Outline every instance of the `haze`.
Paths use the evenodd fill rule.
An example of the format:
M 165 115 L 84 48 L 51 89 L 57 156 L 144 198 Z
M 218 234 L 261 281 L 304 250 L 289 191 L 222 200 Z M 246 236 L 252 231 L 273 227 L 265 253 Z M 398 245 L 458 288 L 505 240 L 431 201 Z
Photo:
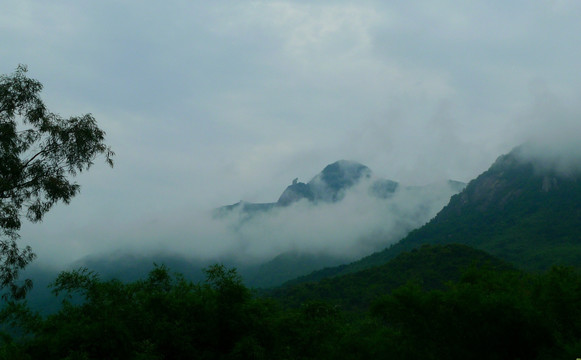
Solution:
M 370 167 L 377 175 L 414 186 L 449 179 L 468 181 L 487 169 L 496 157 L 527 141 L 543 145 L 562 169 L 574 167 L 580 156 L 581 73 L 578 69 L 581 2 L 544 0 L 531 2 L 481 1 L 464 2 L 298 1 L 60 1 L 4 0 L 0 6 L 0 74 L 11 74 L 20 62 L 29 66 L 29 75 L 45 84 L 43 95 L 51 111 L 67 116 L 91 112 L 108 135 L 108 142 L 117 154 L 113 171 L 100 164 L 77 178 L 83 189 L 69 206 L 59 205 L 39 224 L 25 224 L 20 244 L 31 244 L 42 262 L 67 263 L 92 253 L 123 248 L 171 249 L 175 251 L 217 253 L 231 250 L 227 235 L 200 216 L 217 207 L 241 201 L 273 202 L 294 178 L 306 181 L 336 159 L 353 159 Z M 253 233 L 255 243 L 263 243 L 267 234 Z M 329 225 L 321 218 L 322 232 Z

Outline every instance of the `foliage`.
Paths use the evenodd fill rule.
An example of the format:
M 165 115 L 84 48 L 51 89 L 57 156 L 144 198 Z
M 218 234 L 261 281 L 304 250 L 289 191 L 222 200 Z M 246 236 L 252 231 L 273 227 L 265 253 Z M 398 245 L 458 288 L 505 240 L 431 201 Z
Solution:
M 57 202 L 61 201 L 68 204 L 79 191 L 79 184 L 70 181 L 69 177 L 90 168 L 97 155 L 104 155 L 107 163 L 112 166 L 113 151 L 104 143 L 105 133 L 98 127 L 93 116 L 89 114 L 71 117 L 67 119 L 48 111 L 40 96 L 43 84 L 26 76 L 27 68 L 21 64 L 13 74 L 0 76 L 0 284 L 0 288 L 9 287 L 13 296 L 22 297 L 31 286 L 31 282 L 25 282 L 22 287 L 15 284 L 18 272 L 34 259 L 34 255 L 29 247 L 20 250 L 15 242 L 20 228 L 22 211 L 27 219 L 37 223 Z
M 165 266 L 154 267 L 146 279 L 130 283 L 123 283 L 117 280 L 102 281 L 96 273 L 83 269 L 61 273 L 52 285 L 54 294 L 62 299 L 62 307 L 60 311 L 43 319 L 39 316 L 31 313 L 20 304 L 14 303 L 2 313 L 4 320 L 18 326 L 19 331 L 34 335 L 25 341 L 26 352 L 34 358 L 57 359 L 72 357 L 129 359 L 188 358 L 218 358 L 235 350 L 242 351 L 239 342 L 254 332 L 259 333 L 263 332 L 259 324 L 266 307 L 260 306 L 258 301 L 251 301 L 250 291 L 243 286 L 235 270 L 228 270 L 221 266 L 213 266 L 207 269 L 207 282 L 203 284 L 194 284 L 185 280 L 181 275 L 171 275 Z
M 297 307 L 287 308 L 272 300 L 258 297 L 242 284 L 236 270 L 216 265 L 206 268 L 206 281 L 201 283 L 186 282 L 181 274 L 171 274 L 165 266 L 156 266 L 145 279 L 127 283 L 114 280 L 103 281 L 97 274 L 85 269 L 61 273 L 53 283 L 52 290 L 63 302 L 57 313 L 43 317 L 29 310 L 25 303 L 13 302 L 0 313 L 0 322 L 12 326 L 13 337 L 4 334 L 0 339 L 0 359 L 342 359 L 388 358 L 393 359 L 513 359 L 517 358 L 536 359 L 574 358 L 579 356 L 581 331 L 581 274 L 571 268 L 557 267 L 543 274 L 531 274 L 507 269 L 470 267 L 456 280 L 434 289 L 426 289 L 416 279 L 375 297 L 368 311 L 353 313 L 322 300 L 309 300 Z
M 376 301 L 371 312 L 394 331 L 398 346 L 392 349 L 396 358 L 413 358 L 419 354 L 426 358 L 470 359 L 530 359 L 573 358 L 579 355 L 570 352 L 570 346 L 577 343 L 581 332 L 573 323 L 581 321 L 579 314 L 581 308 L 580 275 L 570 268 L 555 268 L 543 275 L 530 275 L 521 273 L 474 271 L 468 273 L 458 282 L 450 284 L 446 290 L 423 291 L 414 284 L 407 285 Z M 567 284 L 568 291 L 562 292 L 552 285 L 557 277 L 561 280 L 561 285 Z M 550 309 L 562 309 L 568 316 L 554 317 Z M 547 293 L 547 297 L 537 297 L 538 292 Z
M 411 281 L 416 281 L 420 283 L 422 288 L 427 290 L 443 288 L 448 281 L 457 281 L 466 269 L 472 267 L 505 270 L 511 270 L 512 266 L 482 251 L 458 244 L 447 245 L 425 245 L 420 248 L 402 254 L 385 264 L 337 277 L 323 279 L 316 283 L 312 282 L 286 285 L 271 291 L 271 295 L 292 306 L 297 306 L 304 301 L 316 299 L 329 301 L 347 310 L 365 310 L 376 297 L 389 292 Z

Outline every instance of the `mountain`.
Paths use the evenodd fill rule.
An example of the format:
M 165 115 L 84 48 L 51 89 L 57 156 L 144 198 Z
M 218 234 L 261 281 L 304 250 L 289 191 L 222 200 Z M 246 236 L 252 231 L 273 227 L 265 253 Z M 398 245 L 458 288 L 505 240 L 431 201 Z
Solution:
M 274 289 L 251 291 L 241 284 L 236 272 L 220 266 L 213 268 L 207 282 L 197 285 L 187 283 L 181 276 L 167 277 L 164 269 L 150 273 L 148 278 L 132 284 L 107 282 L 77 273 L 61 278 L 60 288 L 89 293 L 83 304 L 63 302 L 54 297 L 52 305 L 40 296 L 33 301 L 47 313 L 58 311 L 56 315 L 45 318 L 37 317 L 21 305 L 7 307 L 3 315 L 17 327 L 3 328 L 4 350 L 17 355 L 31 353 L 33 359 L 45 353 L 60 358 L 71 354 L 71 344 L 78 346 L 74 353 L 87 358 L 86 348 L 101 356 L 127 344 L 137 344 L 135 348 L 129 347 L 124 357 L 139 356 L 149 358 L 184 348 L 183 357 L 207 356 L 249 358 L 260 354 L 266 358 L 350 358 L 548 359 L 575 358 L 581 348 L 581 277 L 578 269 L 557 266 L 546 272 L 530 273 L 517 268 L 540 270 L 556 264 L 581 265 L 581 177 L 569 169 L 554 168 L 524 155 L 520 147 L 498 160 L 458 194 L 430 221 L 387 249 L 350 264 L 320 271 L 301 280 L 319 278 L 317 282 L 296 281 Z M 324 184 L 324 198 L 306 183 L 293 194 L 296 203 L 351 204 L 349 190 L 366 179 L 376 184 L 369 172 L 355 168 L 353 180 L 335 183 L 319 178 Z M 277 274 L 294 275 L 299 267 L 313 266 L 313 258 L 297 252 L 286 252 L 255 268 L 256 272 L 278 281 Z M 376 199 L 394 201 L 401 207 L 401 195 L 433 194 L 441 187 L 463 186 L 452 182 L 421 187 L 402 187 L 390 192 L 388 183 L 382 182 L 377 193 L 387 190 L 385 197 L 373 195 Z M 145 258 L 119 255 L 108 263 L 98 258 L 96 264 L 117 270 L 116 277 L 146 275 L 139 269 Z M 174 266 L 186 269 L 202 265 L 175 255 Z M 107 341 L 111 331 L 128 340 L 110 345 Z M 90 334 L 106 334 L 103 340 L 85 336 L 88 328 Z M 225 353 L 223 343 L 214 339 L 227 339 L 231 353 Z M 19 326 L 33 331 L 21 338 Z M 324 262 L 336 260 L 325 255 L 314 261 Z M 276 205 L 271 210 L 276 211 L 293 207 Z M 46 276 L 46 269 L 36 268 L 37 273 Z M 256 298 L 254 294 L 267 295 L 270 299 Z M 342 224 L 346 218 L 339 218 L 336 224 Z M 312 242 L 322 234 L 315 233 Z
M 257 212 L 264 212 L 276 207 L 285 207 L 304 199 L 312 203 L 325 202 L 336 202 L 342 200 L 346 191 L 358 183 L 363 179 L 370 179 L 372 175 L 371 170 L 366 166 L 355 161 L 339 160 L 327 166 L 307 183 L 299 182 L 297 177 L 292 182 L 282 193 L 276 202 L 268 203 L 252 203 L 241 201 L 235 204 L 221 207 L 214 214 L 219 217 L 227 214 L 233 210 L 239 210 L 244 213 L 251 214 Z M 370 191 L 375 193 L 379 196 L 386 197 L 397 189 L 398 184 L 392 180 L 377 179 L 371 186 Z
M 313 177 L 308 183 L 300 182 L 295 178 L 292 182 L 282 193 L 276 202 L 264 203 L 254 203 L 243 201 L 230 205 L 220 207 L 213 213 L 217 218 L 226 216 L 233 211 L 238 211 L 247 215 L 264 212 L 277 208 L 284 208 L 300 201 L 305 200 L 315 205 L 321 203 L 336 203 L 342 201 L 348 192 L 361 183 L 365 183 L 367 195 L 375 198 L 384 199 L 390 198 L 398 191 L 403 190 L 409 192 L 426 193 L 432 190 L 441 192 L 442 188 L 436 189 L 441 183 L 432 184 L 425 186 L 401 186 L 397 181 L 375 177 L 370 168 L 356 161 L 340 160 L 326 166 L 321 172 Z M 466 184 L 458 181 L 448 180 L 445 185 L 451 193 L 456 193 L 462 190 Z
M 399 254 L 426 244 L 447 244 L 456 243 L 468 245 L 488 252 L 521 268 L 531 270 L 544 270 L 555 264 L 581 266 L 581 177 L 578 173 L 566 172 L 551 167 L 537 158 L 526 156 L 527 147 L 517 147 L 508 154 L 499 157 L 490 168 L 468 184 L 462 192 L 451 197 L 449 203 L 427 224 L 411 232 L 399 242 L 384 250 L 347 265 L 326 269 L 295 280 L 295 282 L 312 281 L 357 271 L 385 263 Z
M 367 166 L 353 161 L 341 160 L 328 165 L 307 183 L 299 182 L 297 178 L 282 193 L 276 202 L 266 203 L 241 202 L 217 209 L 211 218 L 206 219 L 216 231 L 215 238 L 207 237 L 212 241 L 230 241 L 233 245 L 222 253 L 205 256 L 201 254 L 171 254 L 172 249 L 167 249 L 168 253 L 151 253 L 143 255 L 119 251 L 109 254 L 94 255 L 80 260 L 72 266 L 84 266 L 99 272 L 106 278 L 114 277 L 131 282 L 151 269 L 153 263 L 162 263 L 196 281 L 203 279 L 204 275 L 201 269 L 217 262 L 237 268 L 249 287 L 267 287 L 276 286 L 319 269 L 346 263 L 372 253 L 400 239 L 413 229 L 425 223 L 443 207 L 452 195 L 460 191 L 465 184 L 453 181 L 438 182 L 423 186 L 403 186 L 394 181 L 377 177 Z
M 240 269 L 248 284 L 261 287 L 277 286 L 283 282 L 325 267 L 346 263 L 371 253 L 399 240 L 412 230 L 426 223 L 447 203 L 452 195 L 461 191 L 465 184 L 457 181 L 442 181 L 422 186 L 406 186 L 393 181 L 375 176 L 369 167 L 354 161 L 340 160 L 328 165 L 319 173 L 306 183 L 294 179 L 274 203 L 256 203 L 242 202 L 217 209 L 214 214 L 215 225 L 224 227 L 234 243 L 243 247 L 233 256 L 243 260 L 233 264 Z M 243 258 L 245 252 L 266 253 L 270 247 L 275 248 L 255 267 L 247 267 Z
M 426 245 L 408 252 L 401 253 L 393 259 L 382 265 L 336 277 L 323 279 L 316 283 L 303 283 L 292 286 L 288 285 L 273 290 L 268 294 L 291 306 L 297 306 L 306 301 L 323 300 L 340 306 L 344 309 L 355 310 L 367 309 L 373 300 L 411 281 L 417 281 L 425 290 L 440 289 L 449 281 L 457 281 L 464 272 L 471 268 L 484 268 L 494 271 L 510 271 L 514 269 L 511 265 L 482 251 L 464 245 L 454 244 L 445 245 Z
M 305 185 L 312 191 L 314 201 L 336 202 L 343 199 L 346 190 L 357 184 L 363 179 L 370 179 L 372 174 L 368 167 L 357 162 L 342 160 L 326 166 L 321 173 L 316 176 Z M 395 191 L 397 185 L 392 189 Z

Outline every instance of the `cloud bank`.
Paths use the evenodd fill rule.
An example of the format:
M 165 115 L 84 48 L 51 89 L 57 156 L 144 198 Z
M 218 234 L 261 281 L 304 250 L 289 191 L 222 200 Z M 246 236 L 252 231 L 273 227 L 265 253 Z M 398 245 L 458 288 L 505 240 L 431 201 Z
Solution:
M 416 185 L 443 179 L 470 180 L 493 164 L 494 159 L 527 141 L 543 145 L 542 155 L 557 145 L 559 154 L 577 154 L 581 74 L 578 70 L 581 48 L 572 35 L 581 33 L 581 2 L 573 1 L 506 2 L 477 0 L 469 2 L 443 1 L 388 2 L 382 1 L 177 1 L 165 2 L 142 0 L 88 2 L 4 0 L 0 5 L 0 73 L 11 73 L 20 62 L 29 65 L 30 75 L 45 84 L 43 95 L 50 110 L 63 116 L 92 113 L 108 134 L 108 141 L 117 155 L 115 170 L 96 167 L 78 179 L 83 191 L 70 205 L 56 207 L 41 224 L 27 224 L 22 230 L 22 243 L 32 245 L 42 259 L 73 260 L 92 251 L 104 252 L 131 244 L 137 249 L 186 245 L 208 255 L 235 243 L 232 234 L 201 218 L 204 211 L 242 199 L 253 202 L 271 201 L 294 177 L 307 178 L 332 161 L 348 157 L 363 162 L 381 176 Z M 294 215 L 311 214 L 310 220 L 333 225 L 333 219 L 305 208 Z M 276 228 L 274 217 L 268 229 L 290 238 L 293 229 Z M 248 227 L 243 236 L 260 235 L 263 230 Z M 569 168 L 573 165 L 567 160 L 557 167 Z
M 520 116 L 519 121 L 523 127 L 522 132 L 523 143 L 518 154 L 523 160 L 534 162 L 540 171 L 551 170 L 565 176 L 577 176 L 581 174 L 581 95 L 570 97 L 559 96 L 547 86 L 546 82 L 534 81 L 530 88 L 533 99 L 532 105 Z
M 106 256 L 113 254 L 131 253 L 139 255 L 166 254 L 177 254 L 191 259 L 212 260 L 228 259 L 241 263 L 253 263 L 267 261 L 280 254 L 288 252 L 315 255 L 329 255 L 347 261 L 356 259 L 383 248 L 400 239 L 409 231 L 422 225 L 434 216 L 457 190 L 447 182 L 440 182 L 421 187 L 400 186 L 387 200 L 370 195 L 369 189 L 375 178 L 366 178 L 347 191 L 341 201 L 313 203 L 302 200 L 285 207 L 277 207 L 265 212 L 259 212 L 249 216 L 238 208 L 221 217 L 216 217 L 210 212 L 189 212 L 164 217 L 158 215 L 150 221 L 127 224 L 121 228 L 117 226 L 99 231 L 103 238 L 94 238 L 89 235 L 98 232 L 88 223 L 83 232 L 78 229 L 79 241 L 68 242 L 63 240 L 59 249 L 41 249 L 49 254 L 52 262 L 63 264 L 91 254 L 102 254 Z M 69 254 L 76 254 L 75 258 L 58 258 L 59 251 L 64 247 Z M 57 234 L 46 234 L 51 238 Z

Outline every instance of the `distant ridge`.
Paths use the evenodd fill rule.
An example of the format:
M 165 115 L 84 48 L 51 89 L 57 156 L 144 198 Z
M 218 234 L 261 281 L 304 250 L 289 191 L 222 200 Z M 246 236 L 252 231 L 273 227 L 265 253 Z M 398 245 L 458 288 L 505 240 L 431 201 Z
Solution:
M 248 214 L 267 211 L 277 207 L 285 207 L 301 200 L 306 200 L 313 203 L 324 202 L 336 202 L 341 200 L 344 196 L 346 191 L 364 178 L 371 178 L 371 170 L 366 166 L 354 161 L 340 160 L 326 166 L 320 173 L 315 176 L 307 183 L 299 182 L 297 178 L 284 190 L 276 202 L 268 203 L 253 203 L 242 201 L 235 204 L 221 207 L 215 211 L 215 216 L 222 216 L 227 214 L 233 210 L 238 210 Z M 376 189 L 377 193 L 381 193 L 387 196 L 395 191 L 398 185 L 395 181 L 379 179 L 371 186 Z
M 347 191 L 364 180 L 370 181 L 368 195 L 386 200 L 403 187 L 397 182 L 392 180 L 373 177 L 373 172 L 366 166 L 356 161 L 340 160 L 326 166 L 320 173 L 316 175 L 307 183 L 301 182 L 296 177 L 292 182 L 282 193 L 276 202 L 264 203 L 254 203 L 243 201 L 230 205 L 220 207 L 213 213 L 217 217 L 224 216 L 235 210 L 250 215 L 259 212 L 265 212 L 275 208 L 286 207 L 304 199 L 312 204 L 322 203 L 332 203 L 342 201 Z M 457 181 L 449 180 L 446 184 L 453 193 L 459 192 L 467 184 Z M 406 187 L 407 190 L 420 190 L 427 187 Z

